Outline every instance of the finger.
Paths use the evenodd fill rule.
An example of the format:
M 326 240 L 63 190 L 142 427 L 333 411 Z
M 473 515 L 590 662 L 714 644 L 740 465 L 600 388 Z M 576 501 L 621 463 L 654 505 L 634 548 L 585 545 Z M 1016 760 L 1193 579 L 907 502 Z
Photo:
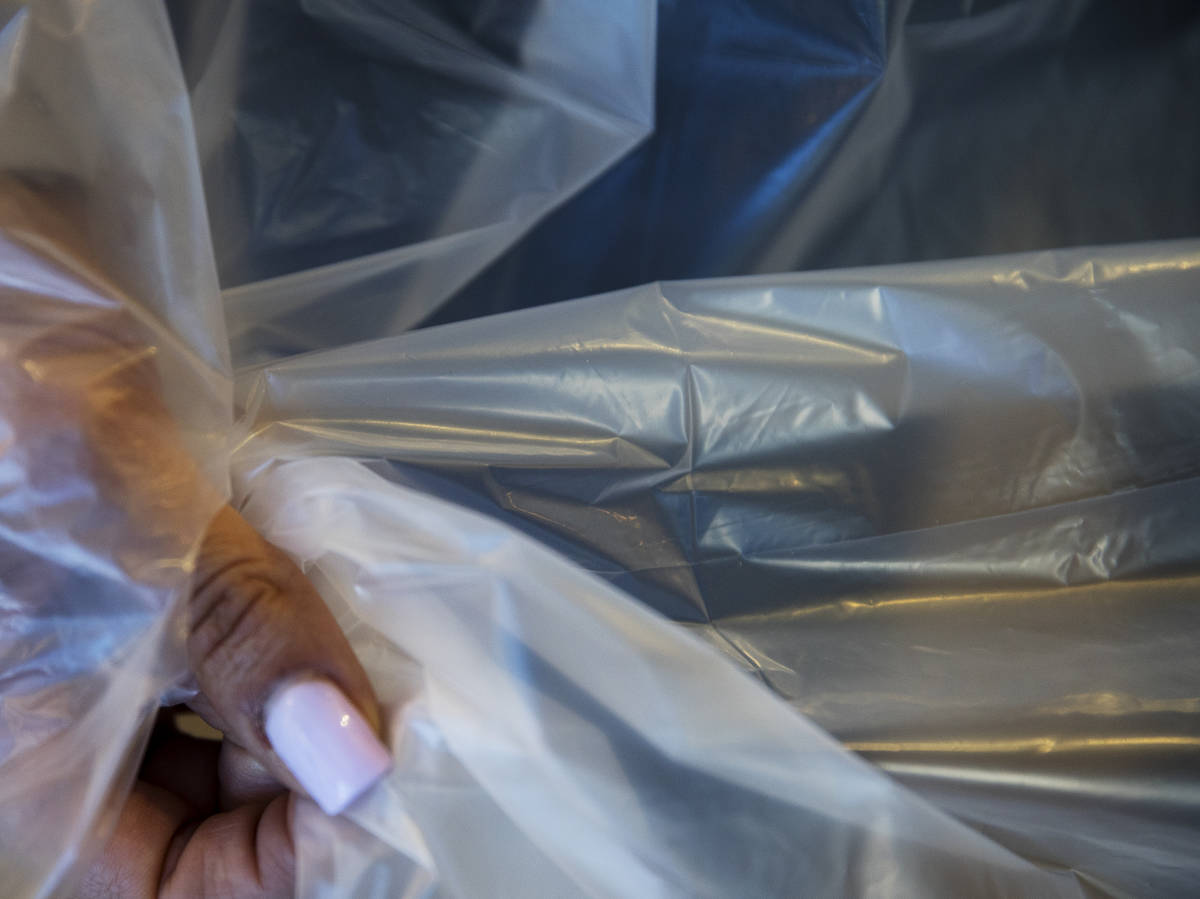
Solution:
M 288 821 L 290 797 L 286 793 L 265 804 L 249 805 L 199 820 L 193 818 L 187 802 L 158 787 L 139 780 L 122 810 L 112 839 L 85 876 L 79 895 L 84 899 L 140 899 L 207 896 L 290 897 L 294 888 L 294 853 Z
M 153 733 L 139 772 L 140 780 L 168 791 L 185 802 L 193 815 L 209 814 L 217 810 L 218 794 L 218 764 L 223 745 L 218 741 L 199 739 L 180 733 L 175 726 L 170 711 L 160 715 L 162 722 Z
M 262 804 L 284 792 L 286 788 L 265 765 L 246 749 L 226 738 L 221 744 L 218 766 L 219 774 L 219 806 L 224 811 L 244 804 Z
M 379 710 L 369 682 L 335 620 L 308 580 L 285 554 L 259 536 L 233 509 L 225 507 L 214 521 L 202 545 L 189 612 L 191 626 L 188 647 L 190 661 L 213 724 L 259 760 L 281 782 L 301 787 L 329 813 L 338 813 L 388 771 L 391 757 L 378 738 Z
M 72 194 L 68 190 L 36 191 L 0 176 L 0 263 L 7 267 L 0 288 L 0 409 L 23 466 L 23 481 L 61 489 L 65 471 L 95 491 L 89 498 L 90 507 L 121 518 L 113 536 L 120 542 L 112 557 L 129 570 L 147 561 L 185 558 L 220 503 L 219 493 L 204 481 L 170 416 L 161 391 L 157 344 L 164 331 L 139 305 L 108 280 L 71 218 Z
M 186 714 L 169 708 L 159 713 L 160 722 L 154 729 L 139 774 L 140 779 L 164 788 L 189 802 L 198 814 L 210 814 L 248 804 L 264 804 L 287 789 L 263 763 L 247 750 L 228 738 L 194 733 L 198 728 L 209 729 L 201 722 L 188 722 Z
M 295 859 L 289 821 L 291 796 L 285 793 L 262 805 L 246 805 L 205 819 L 185 840 L 174 861 L 168 853 L 159 895 L 163 899 L 189 899 L 199 896 L 290 897 L 294 892 Z
M 192 811 L 187 802 L 161 787 L 140 781 L 135 785 L 122 809 L 112 836 L 100 857 L 94 862 L 86 874 L 80 888 L 81 899 L 109 899 L 120 896 L 138 899 L 157 896 L 158 883 L 173 841 L 192 815 Z

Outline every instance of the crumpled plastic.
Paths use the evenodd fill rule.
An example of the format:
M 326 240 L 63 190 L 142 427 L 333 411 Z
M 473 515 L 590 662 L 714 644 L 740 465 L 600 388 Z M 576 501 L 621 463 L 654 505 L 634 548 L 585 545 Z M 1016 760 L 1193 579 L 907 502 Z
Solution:
M 151 5 L 136 15 L 128 4 L 47 2 L 33 5 L 0 4 L 0 420 L 0 894 L 17 898 L 67 890 L 110 826 L 131 781 L 158 701 L 186 671 L 177 601 L 189 584 L 192 553 L 227 485 L 231 406 L 230 369 L 190 117 L 166 18 Z M 179 454 L 213 486 L 211 497 L 181 492 L 170 471 L 138 472 L 106 450 L 124 440 L 152 442 Z M 176 425 L 169 438 L 143 421 L 150 395 L 160 395 Z
M 567 4 L 234 4 L 197 11 L 126 0 L 0 4 L 0 168 L 31 201 L 4 211 L 0 288 L 5 401 L 0 463 L 0 892 L 11 896 L 65 894 L 104 838 L 133 772 L 157 699 L 178 696 L 183 667 L 178 611 L 196 541 L 227 484 L 251 521 L 301 562 L 338 615 L 387 708 L 396 771 L 343 818 L 299 802 L 294 822 L 301 895 L 832 895 L 1127 896 L 1189 893 L 1196 881 L 1196 592 L 1200 244 L 1176 242 L 766 278 L 657 283 L 553 307 L 362 342 L 414 324 L 533 221 L 646 133 L 652 3 L 607 4 L 583 39 L 560 28 L 585 7 Z M 151 370 L 178 425 L 178 441 L 215 489 L 204 501 L 138 515 L 54 405 L 9 401 L 86 378 L 117 411 Z M 494 86 L 473 119 L 445 96 L 444 144 L 353 141 L 390 122 L 358 89 L 407 66 L 428 84 Z M 403 145 L 444 164 L 439 213 L 352 181 Z M 268 52 L 272 15 L 295 45 L 363 61 L 356 75 L 313 64 L 306 110 L 277 93 L 296 60 Z M 864 33 L 830 83 L 852 75 L 889 34 L 880 11 L 842 7 L 832 19 L 811 6 L 808 25 Z M 77 254 L 23 224 L 46 196 L 79 231 Z M 1012 9 L 985 7 L 946 34 L 1026 35 Z M 109 334 L 121 365 L 113 368 L 57 339 L 75 327 Z M 1027 23 L 1067 34 L 1089 5 L 1061 3 Z M 838 91 L 811 127 L 853 125 Z M 860 180 L 848 157 L 823 192 Z M 276 165 L 289 144 L 304 149 L 296 166 Z M 146 503 L 175 495 L 152 480 Z
M 652 0 L 559 0 L 553 4 L 456 2 L 343 0 L 261 0 L 171 4 L 194 115 L 234 358 L 249 362 L 401 332 L 421 321 L 539 220 L 649 135 L 653 124 L 655 4 Z
M 286 458 L 357 457 L 382 477 L 501 520 L 693 630 L 844 743 L 1003 846 L 1052 870 L 1072 870 L 1095 895 L 1183 895 L 1196 880 L 1197 636 L 1200 508 L 1200 243 L 1193 241 L 811 274 L 659 284 L 295 358 L 241 374 L 238 394 L 256 422 L 234 458 L 252 497 L 259 471 Z M 906 895 L 1003 895 L 1008 887 L 953 889 L 916 882 L 899 856 L 885 892 Z M 364 558 L 353 601 L 367 607 L 387 595 Z M 864 885 L 821 880 L 817 895 L 870 893 Z M 778 892 L 766 881 L 745 895 L 789 895 L 804 891 L 799 879 Z M 840 871 L 856 871 L 859 857 L 821 849 Z M 691 686 L 663 679 L 663 689 L 690 696 Z M 709 784 L 709 769 L 697 763 L 696 784 Z M 837 798 L 820 802 L 836 818 Z
M 297 825 L 301 894 L 312 896 L 629 896 L 694 897 L 824 895 L 1085 895 L 1070 873 L 1041 870 L 937 811 L 847 751 L 701 642 L 554 552 L 498 522 L 388 481 L 350 459 L 310 458 L 269 465 L 245 485 L 245 513 L 268 538 L 306 562 L 394 715 L 389 739 L 398 763 L 385 782 L 339 821 L 304 805 Z

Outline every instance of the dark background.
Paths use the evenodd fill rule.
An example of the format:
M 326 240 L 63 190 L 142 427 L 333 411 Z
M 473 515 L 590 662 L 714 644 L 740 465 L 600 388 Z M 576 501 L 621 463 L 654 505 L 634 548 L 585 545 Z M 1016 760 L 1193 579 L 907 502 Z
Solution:
M 1200 235 L 1200 4 L 1193 2 L 1076 2 L 1072 0 L 923 0 L 875 4 L 859 0 L 664 0 L 660 2 L 655 133 L 645 144 L 550 216 L 453 299 L 431 322 L 440 323 L 576 297 L 656 280 L 842 267 Z

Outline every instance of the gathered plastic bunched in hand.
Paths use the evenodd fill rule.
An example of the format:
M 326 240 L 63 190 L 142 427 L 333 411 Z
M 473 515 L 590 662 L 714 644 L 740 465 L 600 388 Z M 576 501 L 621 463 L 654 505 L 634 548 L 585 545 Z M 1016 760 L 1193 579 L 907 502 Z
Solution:
M 1186 894 L 1200 876 L 1195 847 L 1196 581 L 1200 573 L 1200 243 L 1180 241 L 829 272 L 655 283 L 522 312 L 409 331 L 543 218 L 647 136 L 652 126 L 656 3 L 277 2 L 216 4 L 58 1 L 0 6 L 0 894 L 11 897 L 69 895 L 113 828 L 160 705 L 190 697 L 182 610 L 207 524 L 226 500 L 305 570 L 349 640 L 382 705 L 388 753 L 372 761 L 370 790 L 292 803 L 299 895 L 335 897 L 1127 896 Z

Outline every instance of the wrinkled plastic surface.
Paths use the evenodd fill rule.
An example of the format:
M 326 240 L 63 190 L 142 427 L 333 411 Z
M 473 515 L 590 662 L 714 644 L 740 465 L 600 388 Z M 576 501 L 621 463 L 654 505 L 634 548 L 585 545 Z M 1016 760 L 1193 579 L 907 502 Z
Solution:
M 425 317 L 543 216 L 648 135 L 652 125 L 655 2 L 649 0 L 486 3 L 349 0 L 234 2 L 172 4 L 183 63 L 188 76 L 234 357 L 249 362 L 403 331 Z
M 636 894 L 1188 895 L 1197 880 L 1197 685 L 1198 245 L 1149 245 L 903 268 L 659 286 L 307 356 L 242 375 L 245 432 L 236 463 L 247 514 L 303 561 L 335 608 L 392 710 L 398 772 L 347 818 L 327 819 L 301 804 L 295 823 L 303 894 Z M 88 252 L 63 256 L 30 229 L 5 227 L 1 247 L 3 372 L 36 396 L 3 422 L 0 463 L 0 893 L 17 896 L 64 891 L 118 808 L 154 702 L 182 671 L 175 609 L 209 506 L 198 503 L 165 529 L 131 510 L 96 473 L 91 447 L 36 392 L 83 376 L 136 403 L 118 373 L 151 357 L 186 448 L 216 483 L 226 474 L 228 360 L 194 140 L 204 164 L 217 235 L 268 279 L 226 296 L 240 358 L 263 358 L 404 328 L 568 190 L 580 153 L 631 142 L 645 130 L 647 3 L 574 36 L 535 41 L 551 6 L 428 4 L 241 5 L 175 20 L 187 81 L 180 74 L 166 17 L 155 3 L 43 1 L 0 5 L 0 171 L 70 212 Z M 892 127 L 916 66 L 908 5 L 805 6 L 805 25 L 852 36 L 807 69 L 784 53 L 692 40 L 693 50 L 761 72 L 771 60 L 830 95 L 783 144 L 800 149 L 743 204 L 725 205 L 732 161 L 638 206 L 625 244 L 598 228 L 582 252 L 623 279 L 660 256 L 652 232 L 737 270 L 831 259 L 797 252 L 816 231 L 787 226 L 771 208 L 854 234 L 858 203 L 799 202 L 788 173 L 841 172 L 819 195 L 893 198 L 853 247 L 907 240 L 931 253 L 927 228 L 890 229 L 897 209 L 947 235 L 972 234 L 973 215 L 922 218 L 918 180 L 888 181 L 889 142 L 874 143 L 866 107 Z M 504 84 L 502 102 L 466 100 L 441 119 L 504 151 L 495 158 L 420 145 L 470 188 L 415 237 L 373 214 L 403 208 L 387 190 L 353 184 L 337 139 L 282 172 L 299 207 L 257 206 L 244 147 L 284 153 L 298 134 L 355 135 L 364 85 L 396 86 L 395 35 L 449 37 L 415 67 L 428 82 Z M 1005 60 L 1046 59 L 1099 4 L 1012 4 L 920 33 L 969 62 L 994 49 L 978 78 L 1004 92 Z M 1189 74 L 1184 15 L 1127 70 L 1100 84 L 1066 159 L 1136 94 L 1145 116 L 1174 118 L 1176 140 L 1143 144 L 1185 153 L 1194 120 L 1170 110 Z M 1195 170 L 1161 155 L 1143 164 L 1134 121 L 1118 155 L 1087 157 L 1141 184 L 1172 184 L 1162 203 L 1111 202 L 1106 222 L 1143 214 L 1162 235 L 1188 201 Z M 364 62 L 348 88 L 312 65 L 308 107 L 274 95 L 306 43 L 271 45 L 270 14 Z M 704 97 L 663 126 L 685 158 L 751 159 L 748 131 L 679 132 Z M 116 370 L 49 338 L 73 327 L 106 328 L 132 319 Z M 803 130 L 832 135 L 850 127 L 874 152 L 810 154 Z M 692 223 L 749 235 L 745 257 L 693 236 Z M 974 138 L 994 162 L 1037 132 L 1017 129 L 1006 144 Z M 1033 163 L 1023 155 L 1002 189 L 981 198 L 1009 196 Z M 885 90 L 850 101 L 873 83 L 886 44 Z M 396 158 L 383 137 L 356 165 Z M 422 17 L 420 31 L 395 30 L 397 8 Z M 574 256 L 543 254 L 546 272 L 573 267 Z M 912 165 L 945 172 L 915 141 Z M 1064 217 L 1077 198 L 1052 198 L 1044 208 Z M 332 228 L 310 246 L 307 215 Z M 792 705 L 719 659 L 714 647 Z M 1073 174 L 1050 166 L 1035 187 Z M 253 46 L 264 80 L 241 62 Z M 928 81 L 956 83 L 931 62 Z M 690 626 L 687 636 L 643 605 Z M 500 210 L 478 233 L 468 221 Z
M 845 750 L 699 641 L 539 544 L 485 517 L 388 482 L 350 459 L 307 459 L 261 470 L 247 485 L 246 515 L 264 534 L 310 566 L 395 716 L 390 739 L 398 764 L 381 787 L 347 813 L 350 822 L 328 819 L 307 803 L 299 810 L 300 893 L 307 896 L 422 895 L 495 897 L 551 896 L 642 897 L 986 895 L 1084 896 L 1071 873 L 1042 871 L 930 807 Z
M 1076 871 L 1098 895 L 1181 895 L 1197 882 L 1198 752 L 1200 745 L 1197 579 L 1200 575 L 1200 243 L 1158 244 L 745 280 L 665 283 L 297 358 L 244 375 L 240 394 L 258 421 L 236 459 L 251 474 L 272 460 L 317 455 L 358 456 L 387 478 L 500 518 L 667 615 L 688 624 L 824 728 L 963 820 L 1032 861 Z M 357 602 L 378 603 L 373 569 L 362 559 Z M 513 599 L 514 634 L 531 627 Z
M 119 448 L 125 442 L 188 454 L 217 489 L 226 484 L 231 393 L 228 359 L 186 96 L 165 14 L 154 4 L 45 2 L 29 5 L 0 4 L 0 893 L 9 898 L 43 894 L 71 878 L 105 832 L 133 774 L 146 726 L 165 690 L 185 672 L 176 608 L 189 579 L 191 552 L 219 497 L 185 493 L 173 479 L 184 470 L 134 468 Z M 178 430 L 165 426 L 147 399 L 160 388 Z
M 549 217 L 434 316 L 437 323 L 591 295 L 654 281 L 872 265 L 1196 236 L 1200 231 L 1200 141 L 1200 6 L 1191 0 L 1147 0 L 1133 4 L 1106 0 L 742 0 L 664 0 L 660 3 L 655 134 L 621 163 Z

